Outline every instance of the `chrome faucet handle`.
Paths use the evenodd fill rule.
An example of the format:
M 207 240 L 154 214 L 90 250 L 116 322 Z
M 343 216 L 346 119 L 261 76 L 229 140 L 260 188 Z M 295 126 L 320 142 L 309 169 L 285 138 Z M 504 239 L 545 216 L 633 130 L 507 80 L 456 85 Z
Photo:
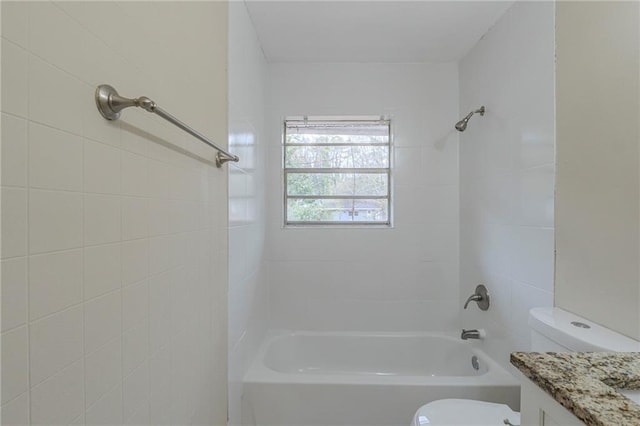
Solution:
M 475 295 L 471 295 L 466 301 L 464 305 L 463 309 L 467 309 L 469 303 L 472 301 L 479 302 L 482 298 L 483 297 L 477 294 L 473 294 Z
M 469 302 L 473 301 L 477 303 L 479 308 L 484 311 L 488 310 L 490 305 L 490 296 L 488 291 L 484 285 L 480 284 L 475 288 L 475 293 L 468 298 L 464 305 L 463 309 L 467 309 Z
M 503 421 L 504 424 L 510 426 L 520 426 L 520 424 L 514 424 L 510 422 L 508 418 L 505 418 Z

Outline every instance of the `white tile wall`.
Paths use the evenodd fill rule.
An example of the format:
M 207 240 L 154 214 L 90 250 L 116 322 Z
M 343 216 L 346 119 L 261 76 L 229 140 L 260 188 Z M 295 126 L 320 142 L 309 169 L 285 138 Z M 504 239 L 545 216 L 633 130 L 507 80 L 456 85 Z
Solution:
M 85 359 L 85 389 L 86 407 L 90 407 L 112 389 L 121 387 L 122 367 L 122 344 L 120 338 L 116 338 L 111 341 L 90 354 Z
M 86 413 L 85 422 L 86 425 L 101 425 L 122 424 L 122 406 L 123 396 L 121 386 L 117 386 L 94 404 L 91 407 Z
M 29 349 L 27 327 L 23 326 L 10 331 L 3 335 L 2 358 L 3 367 L 2 394 L 2 403 L 10 401 L 25 392 L 29 390 Z
M 76 306 L 64 311 L 56 313 L 48 317 L 30 324 L 29 331 L 30 382 L 33 387 L 83 356 L 83 312 L 81 306 Z
M 263 254 L 265 227 L 265 161 L 266 141 L 264 129 L 264 99 L 266 62 L 245 6 L 243 2 L 231 2 L 229 6 L 229 144 L 231 151 L 241 156 L 238 164 L 230 164 L 229 187 L 229 289 L 229 425 L 250 424 L 242 421 L 243 376 L 268 326 L 268 296 Z
M 2 305 L 1 309 L 2 315 L 1 319 L 2 331 L 10 330 L 26 323 L 27 305 L 28 301 L 27 288 L 27 259 L 24 257 L 3 260 L 1 266 L 2 275 L 1 279 L 2 283 Z
M 3 231 L 1 236 L 2 254 L 5 257 L 12 257 L 23 256 L 27 254 L 27 225 L 28 221 L 27 212 L 27 190 L 20 188 L 6 188 L 2 193 L 1 202 L 3 207 L 2 216 L 2 229 Z
M 79 136 L 34 123 L 30 123 L 29 130 L 29 155 L 28 159 L 29 165 L 29 185 L 33 188 L 55 189 L 59 190 L 82 191 L 83 139 Z
M 122 197 L 89 194 L 84 196 L 83 201 L 83 220 L 84 234 L 83 239 L 85 244 L 89 246 L 116 242 L 122 239 L 128 239 L 129 235 L 122 233 L 122 223 L 129 218 L 131 213 L 128 204 L 129 200 Z
M 2 419 L 4 424 L 11 425 L 21 425 L 28 424 L 29 420 L 29 395 L 27 391 L 10 402 L 4 405 L 2 411 Z
M 126 261 L 144 261 L 147 259 L 130 259 L 120 253 L 125 251 L 120 244 L 106 244 L 104 245 L 88 247 L 84 249 L 84 299 L 88 300 L 120 288 L 122 284 L 121 277 L 121 268 L 124 269 Z
M 116 194 L 120 194 L 120 181 L 117 171 L 120 167 L 120 154 L 119 150 L 108 146 L 104 144 L 87 140 L 84 146 L 84 167 L 83 174 L 84 191 L 93 193 Z
M 93 95 L 97 83 L 110 83 L 127 96 L 147 95 L 222 145 L 227 138 L 227 4 L 220 2 L 192 3 L 118 2 L 2 2 L 2 217 L 1 242 L 2 274 L 2 425 L 88 424 L 172 424 L 226 424 L 227 321 L 226 317 L 227 259 L 227 172 L 214 167 L 212 151 L 164 121 L 143 111 L 126 110 L 118 122 L 106 122 L 96 110 Z M 116 33 L 108 22 L 121 22 Z
M 21 117 L 27 117 L 28 101 L 28 97 L 24 95 L 28 92 L 28 55 L 26 51 L 4 39 L 2 41 L 2 54 L 8 64 L 3 70 L 2 77 L 2 86 L 4 89 L 2 92 L 2 103 L 4 106 L 3 110 Z M 16 6 L 15 9 L 20 8 Z
M 84 413 L 83 360 L 80 359 L 51 377 L 39 385 L 32 388 L 30 392 L 31 407 L 30 412 L 31 425 L 70 424 Z
M 467 129 L 460 137 L 460 201 L 461 215 L 460 244 L 461 302 L 471 294 L 477 284 L 484 283 L 491 293 L 492 305 L 489 311 L 481 312 L 473 303 L 462 315 L 463 326 L 467 328 L 485 327 L 489 335 L 484 346 L 494 358 L 507 365 L 510 351 L 529 349 L 528 309 L 538 306 L 551 306 L 553 302 L 554 242 L 554 219 L 553 215 L 555 158 L 554 97 L 554 5 L 550 2 L 524 2 L 515 4 L 478 43 L 460 63 L 460 115 L 485 104 L 487 111 L 484 117 L 474 116 Z
M 123 361 L 123 375 L 127 375 L 139 367 L 141 363 L 145 362 L 149 355 L 149 341 L 148 324 L 146 321 L 123 332 L 122 339 Z
M 268 198 L 267 257 L 269 264 L 271 327 L 289 329 L 398 331 L 453 330 L 458 328 L 459 285 L 458 275 L 458 136 L 452 126 L 458 119 L 458 89 L 457 64 L 273 64 L 269 66 L 269 91 L 267 101 L 268 137 Z M 288 115 L 381 115 L 391 115 L 394 136 L 393 183 L 394 229 L 282 229 L 281 150 L 281 121 Z
M 13 186 L 25 187 L 27 183 L 27 146 L 27 121 L 23 119 L 7 114 L 2 113 L 2 125 L 2 162 L 1 166 L 2 170 L 1 179 L 3 184 Z
M 71 250 L 31 256 L 29 260 L 29 314 L 32 321 L 76 304 L 82 302 L 82 285 L 83 281 L 82 272 L 83 265 L 82 260 L 82 249 Z
M 29 235 L 29 252 L 33 254 L 81 247 L 83 243 L 82 225 L 83 221 L 83 196 L 79 193 L 57 191 L 29 190 L 29 201 L 28 215 L 23 218 L 28 219 Z M 92 218 L 93 214 L 99 213 L 96 203 L 90 204 L 86 202 L 85 216 Z M 97 233 L 103 232 L 97 228 L 93 229 L 88 224 L 84 227 L 90 231 Z M 11 203 L 6 205 L 11 209 Z M 8 244 L 9 249 L 12 244 Z
M 95 298 L 85 304 L 84 326 L 86 336 L 84 342 L 86 353 L 90 353 L 102 345 L 119 336 L 122 332 L 122 301 L 121 291 L 118 290 L 106 295 Z

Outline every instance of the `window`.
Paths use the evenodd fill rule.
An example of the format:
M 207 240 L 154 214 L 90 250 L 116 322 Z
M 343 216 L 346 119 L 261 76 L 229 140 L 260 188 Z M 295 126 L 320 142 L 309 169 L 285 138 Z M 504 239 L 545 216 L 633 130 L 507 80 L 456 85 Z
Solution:
M 284 201 L 285 225 L 390 225 L 390 160 L 391 156 L 390 131 L 390 120 L 381 118 L 369 119 L 344 118 L 340 119 L 316 118 L 305 117 L 298 119 L 286 119 L 284 125 Z

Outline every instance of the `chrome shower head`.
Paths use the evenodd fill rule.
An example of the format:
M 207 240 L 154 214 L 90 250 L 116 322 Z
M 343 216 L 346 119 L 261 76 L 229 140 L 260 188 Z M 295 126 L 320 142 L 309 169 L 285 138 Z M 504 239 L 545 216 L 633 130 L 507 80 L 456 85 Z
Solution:
M 469 120 L 473 114 L 473 112 L 471 112 L 464 118 L 457 123 L 456 122 L 455 129 L 461 132 L 465 131 Z
M 486 107 L 482 106 L 480 108 L 476 110 L 469 113 L 466 117 L 461 120 L 455 125 L 455 129 L 461 132 L 465 131 L 467 126 L 468 122 L 473 115 L 473 114 L 478 113 L 482 116 L 483 116 L 485 112 L 485 108 Z

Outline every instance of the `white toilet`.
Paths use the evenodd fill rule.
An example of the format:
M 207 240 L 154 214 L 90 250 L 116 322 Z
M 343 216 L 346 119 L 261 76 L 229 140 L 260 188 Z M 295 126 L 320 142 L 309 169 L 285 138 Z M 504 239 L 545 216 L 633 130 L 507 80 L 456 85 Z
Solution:
M 570 313 L 558 308 L 535 308 L 530 311 L 529 322 L 531 337 L 531 350 L 537 352 L 629 352 L 640 351 L 640 342 L 636 341 Z M 428 426 L 453 425 L 462 426 L 520 424 L 520 414 L 510 409 L 507 405 L 467 399 L 445 399 L 434 401 L 422 406 L 417 410 L 411 426 Z M 504 422 L 506 418 L 509 423 Z

